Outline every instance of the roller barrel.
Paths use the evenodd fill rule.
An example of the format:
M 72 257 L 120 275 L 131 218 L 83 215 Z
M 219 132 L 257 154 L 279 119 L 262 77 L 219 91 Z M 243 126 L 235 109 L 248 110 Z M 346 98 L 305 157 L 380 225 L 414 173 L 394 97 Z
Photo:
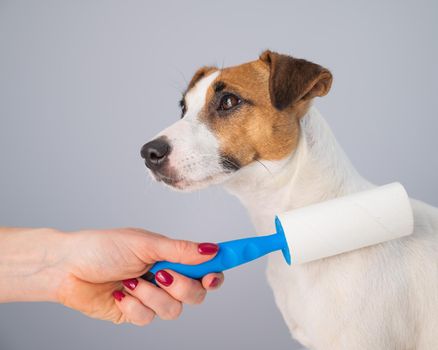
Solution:
M 413 214 L 408 196 L 402 185 L 398 183 L 393 183 L 384 186 L 308 206 L 294 210 L 277 216 L 284 232 L 290 252 L 292 264 L 299 264 L 335 255 L 408 235 L 413 232 Z

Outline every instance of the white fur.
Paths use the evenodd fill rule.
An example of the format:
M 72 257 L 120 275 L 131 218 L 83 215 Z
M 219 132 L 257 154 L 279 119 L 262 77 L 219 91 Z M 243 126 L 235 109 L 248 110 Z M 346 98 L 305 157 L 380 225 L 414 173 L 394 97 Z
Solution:
M 293 336 L 305 346 L 316 350 L 414 350 L 427 350 L 438 349 L 438 209 L 412 199 L 415 221 L 415 233 L 409 237 L 310 263 L 291 267 L 287 266 L 280 254 L 270 255 L 267 273 L 269 282 L 274 292 L 276 302 Z M 294 153 L 281 162 L 266 162 L 270 172 L 255 164 L 240 171 L 226 183 L 226 188 L 237 196 L 247 208 L 258 231 L 264 233 L 273 231 L 273 215 L 313 203 L 359 191 L 373 186 L 357 173 L 337 143 L 328 126 L 313 106 L 301 121 L 300 143 Z
M 194 121 L 198 120 L 199 113 L 203 109 L 205 105 L 207 92 L 213 81 L 217 78 L 221 71 L 216 71 L 199 80 L 193 88 L 188 91 L 185 97 L 186 107 L 186 113 L 183 120 L 190 120 Z

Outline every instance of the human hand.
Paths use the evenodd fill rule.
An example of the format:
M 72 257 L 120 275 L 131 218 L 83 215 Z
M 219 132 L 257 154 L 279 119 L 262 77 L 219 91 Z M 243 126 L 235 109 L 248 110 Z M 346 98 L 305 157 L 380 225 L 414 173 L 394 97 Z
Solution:
M 52 230 L 40 229 L 13 234 L 21 241 L 22 248 L 29 252 L 43 249 L 44 253 L 30 254 L 31 261 L 38 261 L 33 268 L 14 269 L 23 274 L 32 276 L 32 282 L 18 278 L 17 283 L 20 289 L 32 289 L 40 291 L 35 299 L 26 291 L 19 300 L 47 300 L 59 302 L 92 317 L 111 321 L 115 323 L 129 322 L 138 325 L 150 324 L 156 314 L 163 319 L 173 319 L 179 316 L 183 304 L 198 304 L 202 302 L 208 290 L 215 289 L 223 283 L 223 274 L 209 274 L 200 281 L 194 280 L 168 270 L 157 272 L 156 279 L 160 288 L 138 277 L 144 274 L 154 262 L 164 260 L 189 264 L 198 264 L 213 258 L 217 251 L 217 245 L 209 243 L 197 243 L 172 239 L 140 229 L 89 230 L 72 233 L 60 233 Z

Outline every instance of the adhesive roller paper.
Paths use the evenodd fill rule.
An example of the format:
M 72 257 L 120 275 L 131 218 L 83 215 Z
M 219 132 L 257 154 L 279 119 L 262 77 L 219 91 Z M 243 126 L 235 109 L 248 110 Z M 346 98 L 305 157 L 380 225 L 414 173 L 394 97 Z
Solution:
M 398 183 L 393 183 L 381 187 L 319 203 L 278 215 L 279 220 L 284 231 L 290 251 L 292 264 L 298 264 L 331 256 L 394 239 L 411 234 L 413 230 L 413 214 L 408 196 L 402 185 Z

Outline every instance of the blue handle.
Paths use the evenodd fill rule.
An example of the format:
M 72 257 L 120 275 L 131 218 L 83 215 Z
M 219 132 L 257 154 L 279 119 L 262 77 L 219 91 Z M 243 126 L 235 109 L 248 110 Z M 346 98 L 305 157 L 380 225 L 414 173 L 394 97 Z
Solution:
M 287 263 L 290 264 L 290 257 L 289 250 L 280 221 L 276 217 L 276 223 L 277 233 L 272 235 L 253 237 L 219 243 L 219 250 L 216 256 L 212 259 L 206 262 L 196 265 L 189 265 L 164 261 L 155 263 L 145 276 L 147 280 L 154 281 L 154 276 L 157 271 L 164 269 L 169 269 L 184 275 L 188 277 L 197 279 L 202 277 L 209 273 L 216 272 L 221 272 L 248 262 L 263 256 L 273 251 L 282 250 Z

